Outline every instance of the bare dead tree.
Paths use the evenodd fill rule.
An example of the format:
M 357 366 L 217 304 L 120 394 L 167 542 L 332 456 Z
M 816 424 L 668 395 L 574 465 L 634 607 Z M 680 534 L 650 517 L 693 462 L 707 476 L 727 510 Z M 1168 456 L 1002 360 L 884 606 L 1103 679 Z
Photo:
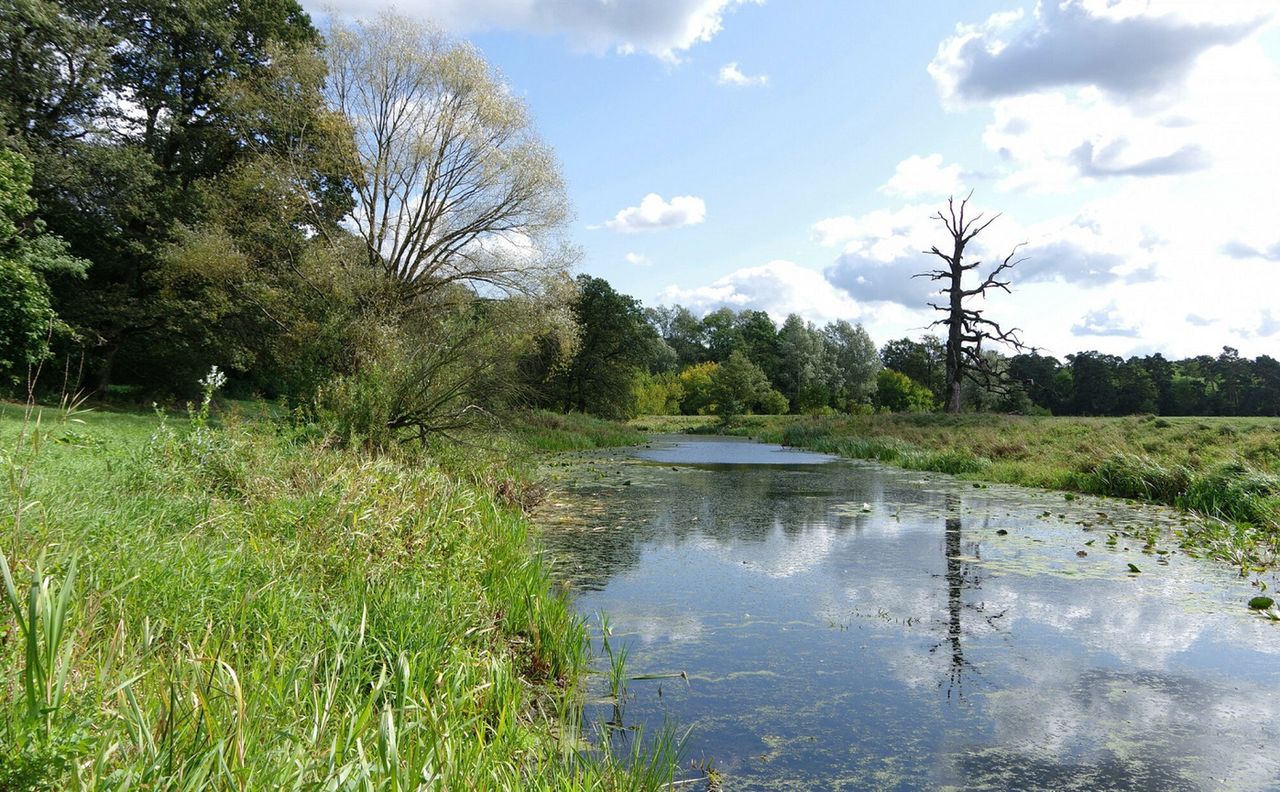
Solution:
M 553 152 L 536 134 L 525 108 L 472 46 L 452 40 L 434 27 L 387 12 L 371 20 L 348 25 L 334 22 L 327 40 L 328 100 L 351 126 L 359 172 L 354 174 L 356 205 L 348 221 L 366 246 L 369 264 L 382 269 L 416 298 L 436 296 L 452 284 L 502 294 L 535 292 L 550 271 L 564 271 L 569 248 L 558 239 L 569 217 L 564 187 Z
M 948 199 L 947 213 L 940 211 L 933 217 L 942 223 L 951 237 L 951 253 L 945 253 L 936 246 L 925 252 L 942 259 L 947 265 L 912 277 L 926 277 L 943 284 L 938 294 L 947 296 L 946 304 L 930 302 L 929 306 L 946 315 L 929 326 L 947 327 L 945 412 L 956 413 L 960 412 L 963 381 L 967 378 L 985 388 L 1000 388 L 1004 376 L 994 369 L 981 350 L 985 341 L 992 341 L 1018 351 L 1034 351 L 1021 341 L 1019 328 L 1004 329 L 1000 324 L 983 316 L 984 309 L 969 307 L 971 298 L 984 298 L 990 289 L 999 289 L 1009 293 L 1010 281 L 1001 278 L 1025 259 L 1015 257 L 1024 243 L 1018 244 L 1000 263 L 984 276 L 979 272 L 975 273 L 980 280 L 969 289 L 964 286 L 965 274 L 977 271 L 983 264 L 977 260 L 967 264 L 964 260 L 966 247 L 975 237 L 1000 217 L 999 213 L 984 220 L 984 213 L 966 218 L 967 203 L 972 196 L 971 191 L 956 208 L 953 197 Z

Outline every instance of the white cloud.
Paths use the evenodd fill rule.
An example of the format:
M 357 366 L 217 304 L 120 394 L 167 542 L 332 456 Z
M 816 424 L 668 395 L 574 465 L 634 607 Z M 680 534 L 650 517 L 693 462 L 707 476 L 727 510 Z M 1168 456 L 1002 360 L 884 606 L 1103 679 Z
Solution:
M 911 198 L 919 196 L 938 196 L 957 195 L 965 191 L 961 169 L 958 164 L 943 165 L 942 154 L 932 154 L 927 156 L 914 155 L 898 163 L 893 176 L 880 189 L 883 193 Z
M 999 186 L 1006 191 L 1026 189 L 1044 192 L 1071 191 L 1095 182 L 1124 177 L 1178 176 L 1210 168 L 1223 155 L 1204 125 L 1206 113 L 1189 102 L 1181 102 L 1169 112 L 1151 115 L 1112 101 L 1096 90 L 1071 93 L 1045 93 L 1000 100 L 993 105 L 993 119 L 983 132 L 983 142 L 1002 159 L 1006 174 Z
M 644 267 L 651 266 L 652 262 L 650 258 L 644 255 L 633 252 L 629 252 L 625 254 L 624 258 L 627 263 L 635 266 Z
M 1237 259 L 1261 259 L 1274 262 L 1280 262 L 1280 241 L 1253 245 L 1234 238 L 1223 245 L 1220 251 L 1226 256 Z
M 1105 306 L 1088 312 L 1071 328 L 1072 334 L 1079 336 L 1115 336 L 1137 338 L 1140 334 L 1139 329 L 1131 317 L 1122 312 L 1113 301 Z
M 994 99 L 1070 87 L 1095 87 L 1113 95 L 1144 100 L 1178 87 L 1199 57 L 1213 47 L 1235 44 L 1257 29 L 1271 9 L 1260 3 L 1212 4 L 1215 14 L 1208 18 L 1195 12 L 1196 4 L 1171 0 L 1115 2 L 1067 0 L 1038 3 L 1030 23 L 1023 24 L 1022 15 L 996 14 L 982 26 L 958 25 L 956 35 L 943 40 L 929 69 L 944 99 L 965 101 Z
M 706 286 L 686 288 L 671 284 L 659 294 L 659 303 L 683 305 L 698 313 L 704 313 L 724 306 L 737 310 L 749 309 L 766 311 L 777 323 L 783 321 L 788 314 L 795 313 L 820 324 L 842 319 L 856 322 L 864 312 L 857 302 L 831 285 L 820 273 L 786 260 L 775 260 L 760 266 L 739 269 Z
M 625 208 L 617 213 L 614 218 L 598 226 L 622 233 L 627 233 L 684 227 L 699 224 L 705 219 L 706 207 L 703 199 L 693 196 L 674 196 L 669 203 L 656 193 L 650 193 L 644 197 L 638 206 Z
M 720 69 L 717 79 L 717 84 L 738 87 L 762 87 L 768 84 L 768 76 L 763 74 L 757 75 L 748 75 L 741 71 L 737 62 L 730 62 Z
M 682 53 L 699 43 L 710 41 L 722 28 L 726 14 L 744 4 L 761 4 L 762 0 L 404 0 L 396 6 L 401 12 L 428 18 L 455 32 L 466 33 L 489 29 L 515 30 L 563 36 L 576 49 L 595 52 L 612 50 L 624 54 L 644 52 L 669 62 L 679 62 Z M 369 5 L 355 0 L 338 0 L 336 11 L 357 15 L 369 13 Z M 306 6 L 314 13 L 322 13 L 328 8 L 309 1 Z
M 1256 331 L 1256 335 L 1266 337 L 1280 333 L 1280 317 L 1276 317 L 1273 313 L 1272 309 L 1266 308 L 1260 313 L 1260 320 Z
M 986 102 L 994 115 L 982 140 L 1002 161 L 1001 189 L 1047 192 L 1075 191 L 1104 181 L 1179 176 L 1249 163 L 1241 172 L 1259 173 L 1258 164 L 1280 165 L 1270 142 L 1277 118 L 1280 85 L 1275 62 L 1258 43 L 1255 33 L 1267 24 L 1275 4 L 1252 0 L 1228 4 L 1195 4 L 1169 0 L 1135 1 L 1070 0 L 1039 4 L 1031 21 L 1016 15 L 995 15 L 980 25 L 962 25 L 942 43 L 929 69 L 945 102 L 954 107 Z

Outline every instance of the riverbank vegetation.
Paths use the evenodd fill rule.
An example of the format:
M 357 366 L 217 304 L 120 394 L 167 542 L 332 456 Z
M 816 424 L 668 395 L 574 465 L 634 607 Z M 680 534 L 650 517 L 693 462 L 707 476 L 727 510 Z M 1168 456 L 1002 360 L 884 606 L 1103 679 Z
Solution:
M 0 789 L 235 788 L 361 788 L 654 789 L 672 778 L 674 742 L 660 738 L 643 759 L 589 749 L 580 717 L 588 649 L 587 630 L 533 551 L 521 507 L 530 494 L 510 438 L 481 438 L 436 453 L 410 446 L 375 455 L 311 439 L 309 427 L 229 417 L 216 426 L 206 404 L 184 418 L 47 410 L 24 421 L 21 406 L 6 407 L 0 423 L 7 487 L 3 529 L 5 584 L 0 601 Z M 541 431 L 549 424 L 574 448 L 614 438 L 577 439 L 573 423 L 533 416 L 527 422 Z

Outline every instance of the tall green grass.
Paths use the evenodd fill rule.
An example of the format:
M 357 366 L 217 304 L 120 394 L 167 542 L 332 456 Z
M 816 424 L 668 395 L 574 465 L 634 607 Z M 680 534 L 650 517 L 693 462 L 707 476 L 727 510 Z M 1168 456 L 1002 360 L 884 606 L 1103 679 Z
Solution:
M 318 445 L 260 423 L 212 427 L 205 412 L 185 422 L 91 415 L 28 424 L 11 415 L 0 417 L 8 491 L 0 533 L 6 575 L 0 619 L 0 789 L 370 789 L 656 789 L 672 780 L 677 742 L 661 736 L 618 756 L 584 743 L 580 712 L 589 643 L 587 632 L 531 547 L 527 522 L 481 471 L 467 477 L 416 451 L 375 456 Z
M 543 451 L 557 452 L 636 445 L 644 441 L 644 435 L 641 431 L 623 424 L 579 413 L 565 414 L 532 410 L 514 413 L 506 421 L 506 427 L 515 440 L 535 449 Z

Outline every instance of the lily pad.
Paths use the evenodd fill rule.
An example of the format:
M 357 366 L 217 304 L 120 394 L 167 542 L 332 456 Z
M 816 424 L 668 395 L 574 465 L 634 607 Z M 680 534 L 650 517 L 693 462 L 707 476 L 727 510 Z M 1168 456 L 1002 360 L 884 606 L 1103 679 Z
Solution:
M 1271 597 L 1263 596 L 1256 596 L 1249 600 L 1248 605 L 1250 609 L 1257 610 L 1265 610 L 1272 607 L 1276 603 Z

